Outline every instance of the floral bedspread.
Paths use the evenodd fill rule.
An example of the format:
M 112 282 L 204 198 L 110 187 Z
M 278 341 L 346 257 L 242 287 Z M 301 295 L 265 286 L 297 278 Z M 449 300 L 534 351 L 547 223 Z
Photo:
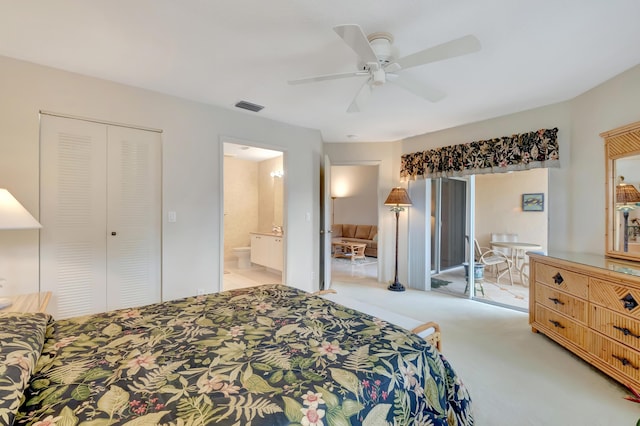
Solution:
M 48 326 L 44 346 L 15 422 L 19 424 L 68 426 L 139 425 L 368 425 L 472 425 L 471 399 L 464 386 L 444 357 L 432 346 L 406 330 L 367 315 L 293 288 L 279 285 L 268 285 L 259 287 L 197 297 L 53 322 Z
M 11 425 L 18 410 L 23 400 L 24 391 L 28 385 L 44 343 L 46 327 L 50 319 L 48 314 L 27 314 L 9 312 L 0 314 L 0 424 Z

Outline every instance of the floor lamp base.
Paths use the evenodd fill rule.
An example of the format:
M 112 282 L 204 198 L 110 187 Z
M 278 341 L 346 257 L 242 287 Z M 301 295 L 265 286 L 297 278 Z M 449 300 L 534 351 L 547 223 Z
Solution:
M 397 281 L 396 281 L 388 287 L 388 290 L 398 292 L 406 291 L 404 285 Z

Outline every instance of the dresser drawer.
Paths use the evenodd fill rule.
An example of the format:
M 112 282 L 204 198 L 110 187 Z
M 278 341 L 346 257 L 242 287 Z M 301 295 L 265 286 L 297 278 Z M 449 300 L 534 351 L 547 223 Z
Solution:
M 640 379 L 640 353 L 612 340 L 591 331 L 590 336 L 590 349 L 591 353 L 618 371 L 631 378 L 637 383 Z
M 584 299 L 588 298 L 588 277 L 584 275 L 548 265 L 537 263 L 535 265 L 535 277 L 536 281 L 555 289 L 569 293 Z
M 556 333 L 570 340 L 581 347 L 586 349 L 586 340 L 587 328 L 579 323 L 564 316 L 552 310 L 547 308 L 540 304 L 536 303 L 535 311 L 536 321 L 540 326 L 541 332 L 546 329 Z
M 636 350 L 640 350 L 640 321 L 624 316 L 612 311 L 596 305 L 591 305 L 590 327 L 595 330 L 610 337 L 615 340 L 627 345 Z
M 580 322 L 587 324 L 588 314 L 588 303 L 584 300 L 560 291 L 558 291 L 545 285 L 537 285 L 535 289 L 535 301 L 540 304 L 545 306 L 553 310 L 564 314 Z
M 591 302 L 602 306 L 617 312 L 640 320 L 640 290 L 638 290 L 595 278 L 590 278 L 590 285 L 589 296 Z

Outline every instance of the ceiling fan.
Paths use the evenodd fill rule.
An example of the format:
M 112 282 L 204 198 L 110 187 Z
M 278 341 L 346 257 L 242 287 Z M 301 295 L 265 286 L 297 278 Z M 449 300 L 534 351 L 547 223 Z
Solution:
M 437 45 L 397 59 L 393 58 L 391 46 L 394 37 L 390 34 L 383 32 L 374 33 L 366 37 L 360 26 L 354 24 L 335 26 L 334 30 L 343 40 L 359 56 L 359 67 L 358 71 L 321 75 L 292 80 L 287 83 L 292 85 L 352 77 L 366 77 L 366 80 L 349 106 L 346 112 L 357 112 L 362 111 L 370 96 L 373 88 L 391 82 L 429 101 L 436 102 L 445 97 L 445 93 L 408 77 L 397 74 L 398 71 L 479 51 L 481 47 L 479 40 L 474 35 L 469 35 Z

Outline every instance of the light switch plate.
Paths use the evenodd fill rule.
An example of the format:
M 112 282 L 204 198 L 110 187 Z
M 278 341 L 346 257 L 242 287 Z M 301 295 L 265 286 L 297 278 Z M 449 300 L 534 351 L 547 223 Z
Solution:
M 168 222 L 169 222 L 173 223 L 177 221 L 177 215 L 175 211 L 169 211 L 168 214 Z

